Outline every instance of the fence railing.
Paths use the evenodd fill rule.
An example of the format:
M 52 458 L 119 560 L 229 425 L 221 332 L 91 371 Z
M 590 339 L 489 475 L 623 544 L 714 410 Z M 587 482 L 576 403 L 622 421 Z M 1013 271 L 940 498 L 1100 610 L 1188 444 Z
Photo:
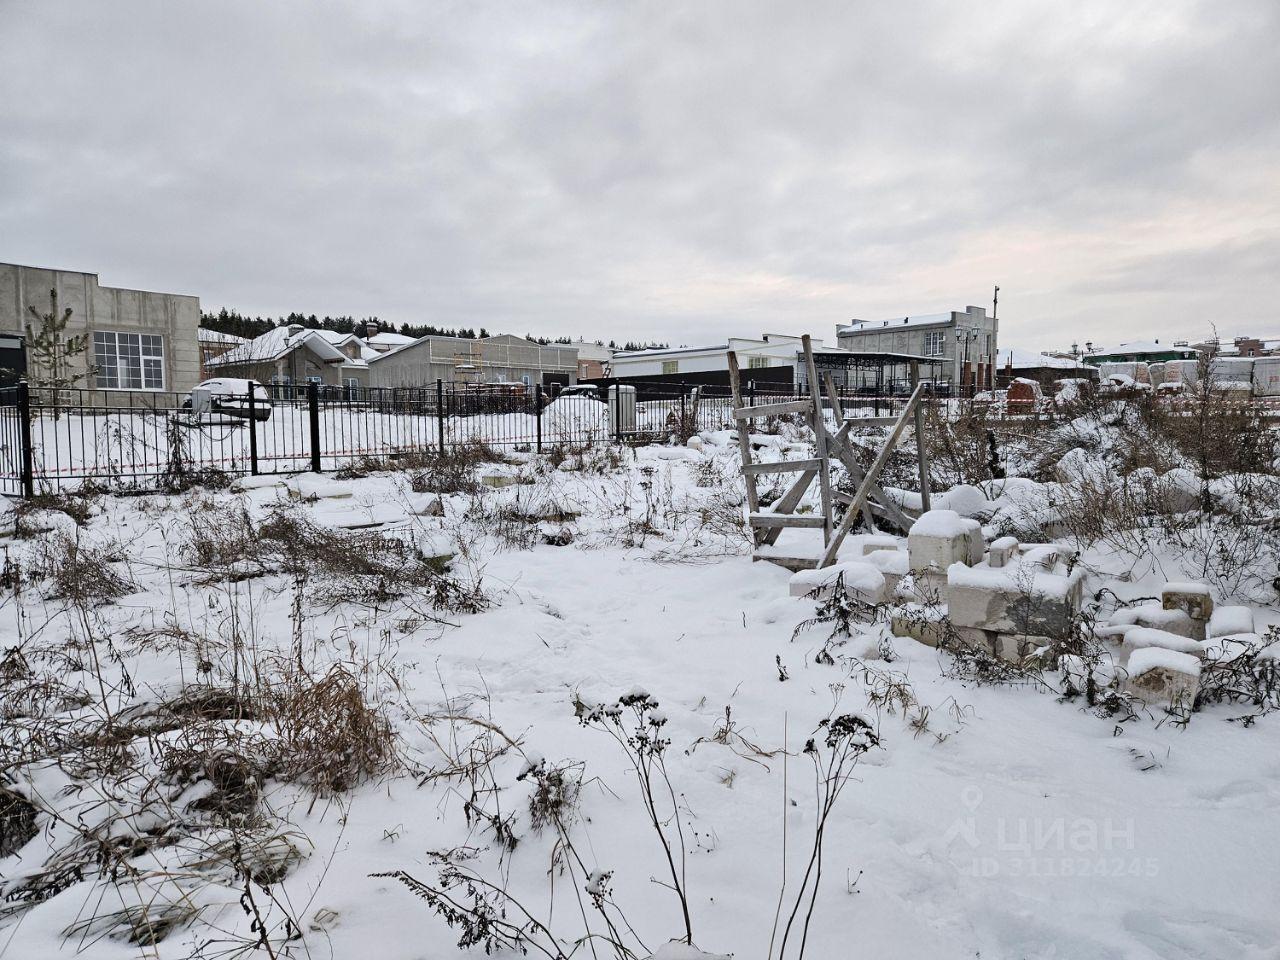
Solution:
M 246 475 L 334 470 L 364 460 L 455 448 L 468 443 L 539 452 L 551 447 L 681 440 L 704 430 L 736 429 L 728 387 L 680 386 L 661 392 L 650 389 L 633 402 L 623 389 L 620 402 L 574 392 L 554 397 L 539 387 L 489 390 L 439 381 L 422 387 L 327 390 L 318 383 L 271 394 L 262 390 L 198 396 L 193 410 L 191 394 L 36 388 L 24 383 L 0 390 L 0 493 L 18 495 L 76 487 L 87 482 L 114 489 L 151 490 L 204 471 Z M 895 412 L 904 398 L 850 394 L 841 398 L 846 415 L 876 417 Z M 807 393 L 751 389 L 743 400 L 751 405 L 808 397 Z M 769 422 L 757 421 L 755 430 L 771 429 Z

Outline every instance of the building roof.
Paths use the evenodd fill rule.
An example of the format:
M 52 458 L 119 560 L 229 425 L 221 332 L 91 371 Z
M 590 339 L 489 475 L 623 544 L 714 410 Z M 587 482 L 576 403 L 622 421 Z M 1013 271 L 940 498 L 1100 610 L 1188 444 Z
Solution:
M 366 366 L 368 361 L 380 355 L 354 334 L 346 334 L 333 331 L 301 328 L 290 325 L 275 328 L 251 340 L 246 341 L 224 354 L 208 362 L 208 367 L 249 363 L 272 362 L 282 358 L 305 343 L 318 355 L 324 359 L 355 367 Z M 340 348 L 352 342 L 359 345 L 359 357 L 348 357 Z
M 762 339 L 744 338 L 731 338 L 730 342 L 694 347 L 664 348 L 648 348 L 638 351 L 618 352 L 613 355 L 613 360 L 650 359 L 699 353 L 714 353 L 737 349 L 748 352 L 769 347 L 792 346 L 799 348 L 801 340 L 799 336 L 776 334 L 766 334 Z M 810 338 L 814 352 L 826 352 L 845 353 L 850 351 L 841 347 L 824 347 L 822 339 Z
M 1113 348 L 1096 348 L 1090 351 L 1088 356 L 1093 357 L 1119 355 L 1159 354 L 1173 352 L 1195 352 L 1194 348 L 1187 346 L 1176 346 L 1172 344 L 1161 344 L 1151 341 L 1133 341 L 1120 344 Z
M 952 312 L 930 314 L 901 317 L 880 321 L 853 320 L 849 324 L 837 326 L 837 335 L 852 333 L 875 332 L 905 327 L 911 327 L 935 324 L 951 323 L 953 316 Z
M 1011 367 L 1017 369 L 1040 368 L 1067 369 L 1076 369 L 1087 367 L 1084 363 L 1078 360 L 1053 356 L 1042 353 L 1012 348 L 998 350 L 997 368 Z
M 231 334 L 202 327 L 198 327 L 198 342 L 202 343 L 225 344 L 236 344 L 249 342 L 247 338 Z
M 365 342 L 371 344 L 384 345 L 391 348 L 405 345 L 416 341 L 417 338 L 388 331 L 383 331 L 371 337 L 365 338 Z

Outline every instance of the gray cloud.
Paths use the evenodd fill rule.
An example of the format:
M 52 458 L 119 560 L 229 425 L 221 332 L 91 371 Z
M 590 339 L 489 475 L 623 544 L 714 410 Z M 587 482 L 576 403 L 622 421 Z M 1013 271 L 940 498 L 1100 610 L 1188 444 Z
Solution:
M 1280 332 L 1273 238 L 1280 234 L 1280 8 L 1271 0 L 1212 3 L 762 4 L 173 4 L 3 3 L 0 18 L 0 258 L 99 271 L 105 282 L 198 293 L 204 304 L 267 314 L 297 309 L 546 333 L 695 342 L 768 329 L 830 335 L 835 322 L 984 303 L 1000 282 L 1007 340 L 1031 346 L 1158 335 L 1198 336 L 1213 314 L 1224 332 Z

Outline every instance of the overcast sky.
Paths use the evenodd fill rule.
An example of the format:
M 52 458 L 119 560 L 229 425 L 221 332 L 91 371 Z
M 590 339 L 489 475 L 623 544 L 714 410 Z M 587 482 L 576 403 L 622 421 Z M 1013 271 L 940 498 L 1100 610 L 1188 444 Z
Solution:
M 539 334 L 699 343 L 775 330 L 832 338 L 835 323 L 987 305 L 998 282 L 1003 345 L 1046 348 L 1138 338 L 1245 334 L 1280 332 L 1280 1 L 1180 2 L 713 3 L 212 3 L 0 0 L 0 260 L 97 272 L 104 284 L 198 294 L 203 306 L 266 315 L 296 310 Z

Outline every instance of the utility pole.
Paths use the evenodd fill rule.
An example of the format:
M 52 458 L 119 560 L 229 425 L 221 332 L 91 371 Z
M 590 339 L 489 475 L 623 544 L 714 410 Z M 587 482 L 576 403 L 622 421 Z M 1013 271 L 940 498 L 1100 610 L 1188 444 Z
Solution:
M 993 294 L 992 320 L 991 324 L 992 330 L 991 342 L 998 352 L 998 336 L 996 328 L 997 321 L 999 286 L 995 284 Z M 990 382 L 986 387 L 993 390 L 995 386 L 994 365 L 997 356 L 992 356 L 988 358 L 989 363 L 988 367 Z

